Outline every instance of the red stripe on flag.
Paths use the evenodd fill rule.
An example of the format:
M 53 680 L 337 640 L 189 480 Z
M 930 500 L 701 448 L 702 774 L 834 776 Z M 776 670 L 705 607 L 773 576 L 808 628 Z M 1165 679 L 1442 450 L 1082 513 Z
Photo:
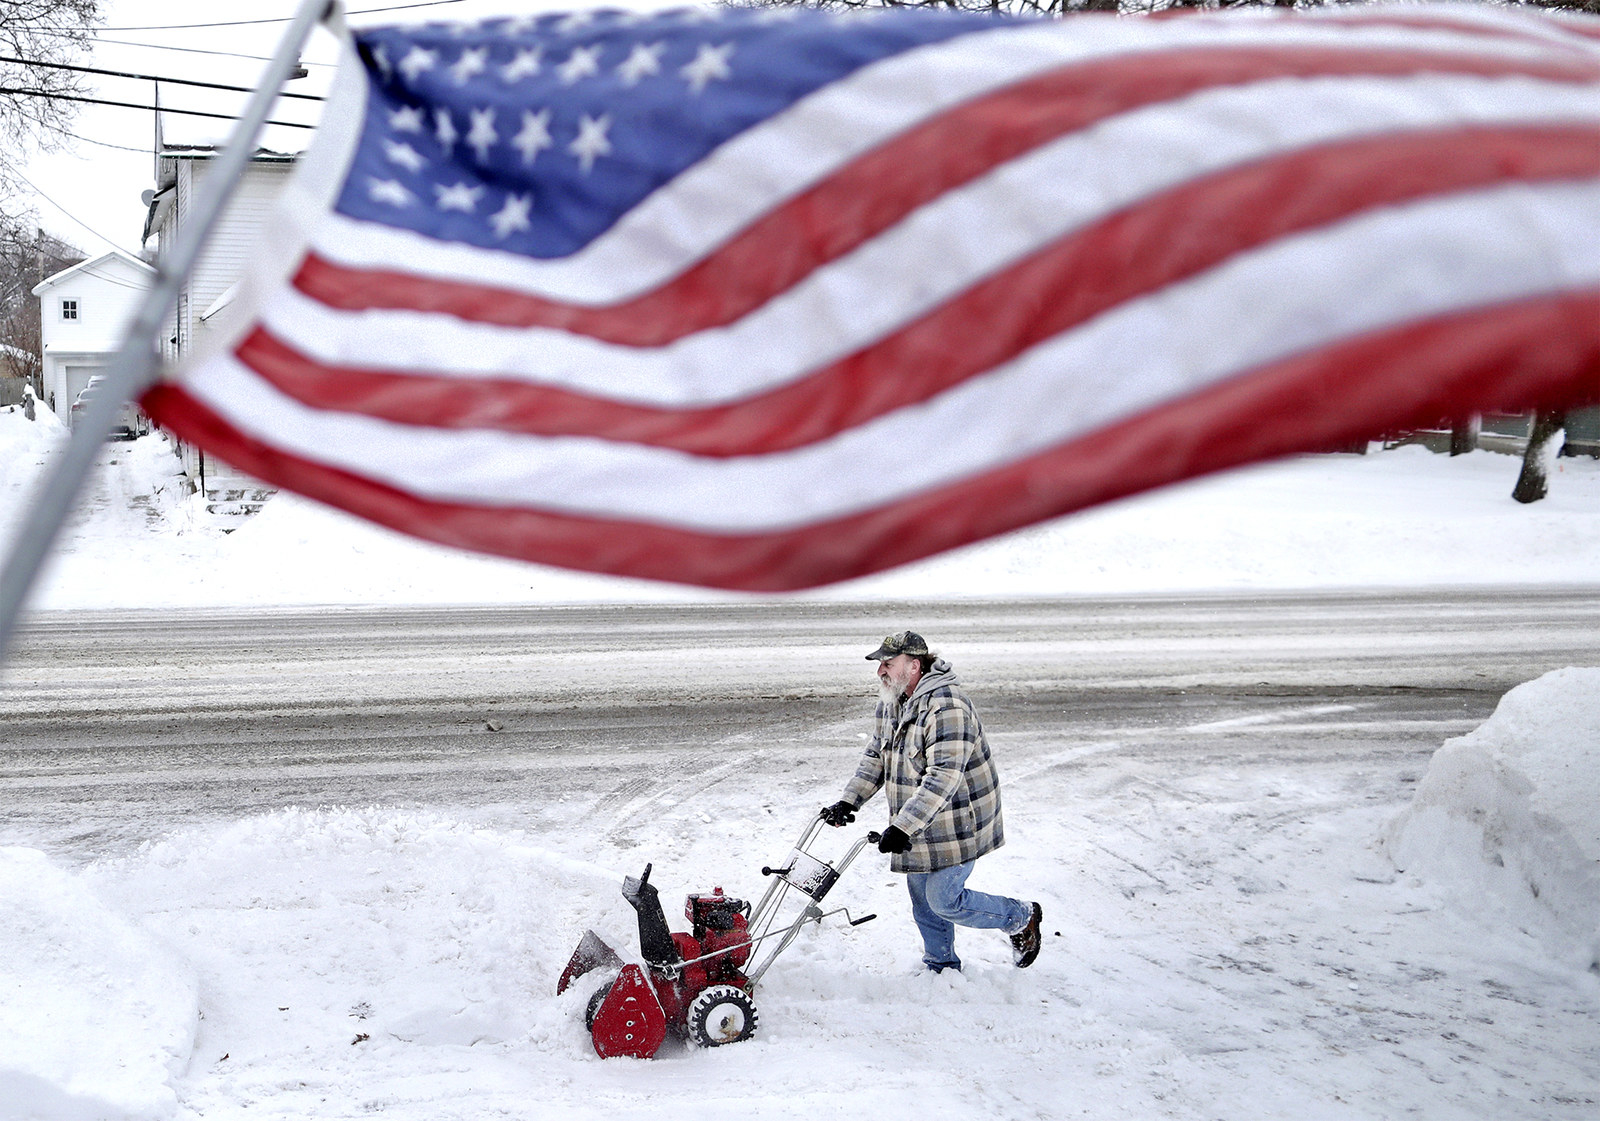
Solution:
M 1284 454 L 1316 450 L 1458 414 L 1600 402 L 1600 292 L 1591 289 L 1409 323 L 1278 362 L 1005 467 L 860 514 L 772 533 L 718 535 L 668 526 L 526 509 L 435 502 L 352 472 L 313 462 L 244 433 L 177 385 L 161 384 L 145 395 L 141 405 L 160 424 L 253 475 L 427 540 L 564 567 L 755 592 L 786 591 L 857 577 L 1099 503 L 1186 478 Z
M 697 331 L 730 323 L 892 226 L 921 205 L 1046 142 L 1121 113 L 1210 89 L 1282 78 L 1400 76 L 1432 73 L 1489 77 L 1520 76 L 1576 85 L 1600 80 L 1600 58 L 1529 61 L 1404 50 L 1255 47 L 1218 47 L 1124 56 L 1065 67 L 974 100 L 900 135 L 769 213 L 676 278 L 637 298 L 605 307 L 580 306 L 507 289 L 436 279 L 393 271 L 346 268 L 312 254 L 292 281 L 304 294 L 339 310 L 402 309 L 441 313 L 491 325 L 561 328 L 619 345 L 660 346 Z
M 926 400 L 1122 303 L 1200 273 L 1245 250 L 1376 207 L 1512 181 L 1537 182 L 1600 175 L 1600 125 L 1586 127 L 1478 128 L 1414 134 L 1388 134 L 1302 150 L 1184 184 L 1066 237 L 969 289 L 913 324 L 846 358 L 769 392 L 714 407 L 677 409 L 627 403 L 502 376 L 459 378 L 319 363 L 259 327 L 238 345 L 237 358 L 282 392 L 312 407 L 355 412 L 405 424 L 446 428 L 484 428 L 544 435 L 583 435 L 671 448 L 705 456 L 735 456 L 787 450 L 822 440 L 893 410 Z

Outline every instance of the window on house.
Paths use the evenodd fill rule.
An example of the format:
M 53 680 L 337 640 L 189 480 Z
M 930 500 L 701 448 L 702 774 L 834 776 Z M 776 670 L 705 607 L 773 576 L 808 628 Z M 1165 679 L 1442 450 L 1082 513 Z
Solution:
M 65 298 L 61 300 L 61 320 L 75 320 L 79 319 L 79 307 L 78 300 L 74 298 L 71 299 Z

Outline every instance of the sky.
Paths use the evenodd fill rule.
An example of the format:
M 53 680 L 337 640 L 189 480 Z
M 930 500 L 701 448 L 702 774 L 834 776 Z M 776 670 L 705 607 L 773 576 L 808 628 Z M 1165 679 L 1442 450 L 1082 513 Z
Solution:
M 140 194 L 154 186 L 154 114 L 147 110 L 84 105 L 72 128 L 74 136 L 62 152 L 35 155 L 22 171 L 36 190 L 34 201 L 42 228 L 94 256 L 112 246 L 138 254 L 146 212 Z M 298 5 L 298 0 L 238 0 L 222 6 L 211 0 L 105 0 L 105 22 L 86 65 L 108 70 L 252 87 Z M 513 11 L 548 11 L 593 6 L 571 0 L 345 0 L 351 23 L 356 26 L 416 19 L 461 19 Z M 333 36 L 319 27 L 301 57 L 309 75 L 290 84 L 291 93 L 322 94 L 331 78 L 338 49 Z M 235 113 L 247 94 L 162 85 L 162 105 L 208 112 Z M 95 98 L 152 105 L 156 83 L 146 80 L 89 76 L 96 84 Z M 166 135 L 196 142 L 214 142 L 224 136 L 229 122 L 167 114 Z M 273 119 L 314 122 L 316 103 L 279 100 Z M 617 0 L 605 6 L 645 10 L 679 5 L 662 0 Z
M 873 853 L 854 863 L 829 899 L 877 920 L 808 926 L 760 983 L 755 1038 L 708 1052 L 669 1045 L 653 1060 L 598 1059 L 581 1019 L 599 972 L 557 997 L 554 984 L 585 927 L 633 958 L 638 938 L 619 883 L 648 859 L 675 928 L 682 894 L 718 885 L 747 897 L 853 762 L 865 724 L 815 729 L 802 752 L 764 741 L 759 727 L 707 735 L 708 772 L 633 774 L 626 805 L 510 781 L 501 806 L 295 804 L 105 837 L 91 830 L 62 846 L 9 832 L 0 869 L 0 1121 L 399 1119 L 738 1117 L 766 1121 L 841 1116 L 955 1118 L 1240 1118 L 1561 1121 L 1592 1118 L 1600 1079 L 1600 667 L 1570 667 L 1516 686 L 1483 723 L 1437 721 L 1435 749 L 1375 755 L 1228 749 L 1240 722 L 1290 746 L 1319 721 L 1370 721 L 1359 695 L 1329 707 L 1268 700 L 1239 719 L 1163 728 L 1182 755 L 1028 736 L 1035 767 L 1005 762 L 1018 734 L 990 728 L 1006 784 L 1007 847 L 981 861 L 973 886 L 1042 900 L 1046 947 L 1031 970 L 1015 970 L 1002 935 L 962 932 L 962 974 L 924 975 L 901 884 Z M 1458 458 L 1374 445 L 1367 453 L 1301 457 L 1178 486 L 834 590 L 857 600 L 1232 590 L 1600 584 L 1600 461 L 1559 461 L 1545 502 L 1523 507 L 1508 498 L 1518 460 L 1484 451 Z M 44 609 L 516 602 L 636 601 L 686 593 L 482 558 L 422 545 L 284 494 L 243 524 L 215 519 L 177 483 L 175 459 L 160 433 L 107 447 L 39 598 Z M 0 551 L 65 431 L 47 410 L 28 422 L 20 408 L 0 410 Z M 666 689 L 692 696 L 718 658 L 660 665 Z M 815 854 L 834 861 L 853 837 L 824 832 Z

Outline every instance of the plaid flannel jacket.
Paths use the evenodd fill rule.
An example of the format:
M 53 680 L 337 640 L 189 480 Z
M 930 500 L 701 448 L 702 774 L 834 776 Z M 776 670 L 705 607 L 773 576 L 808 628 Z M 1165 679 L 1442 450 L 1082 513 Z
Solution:
M 909 700 L 899 704 L 879 703 L 875 718 L 875 732 L 842 796 L 858 809 L 882 787 L 886 789 L 892 823 L 913 838 L 910 851 L 892 856 L 891 869 L 897 872 L 929 872 L 973 860 L 1001 846 L 1004 842 L 998 778 L 979 719 L 949 664 L 941 659 L 922 677 Z

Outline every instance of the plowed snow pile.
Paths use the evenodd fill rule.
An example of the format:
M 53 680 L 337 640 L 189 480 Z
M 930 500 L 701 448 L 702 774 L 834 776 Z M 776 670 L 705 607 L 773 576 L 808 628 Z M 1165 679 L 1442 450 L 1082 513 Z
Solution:
M 1559 954 L 1579 959 L 1575 964 L 1600 971 L 1600 668 L 1567 668 L 1516 687 L 1504 696 L 1492 717 L 1472 733 L 1447 741 L 1434 756 L 1412 806 L 1392 824 L 1386 841 L 1391 860 L 1405 873 L 1445 886 L 1466 908 L 1496 908 L 1506 922 L 1543 941 Z

